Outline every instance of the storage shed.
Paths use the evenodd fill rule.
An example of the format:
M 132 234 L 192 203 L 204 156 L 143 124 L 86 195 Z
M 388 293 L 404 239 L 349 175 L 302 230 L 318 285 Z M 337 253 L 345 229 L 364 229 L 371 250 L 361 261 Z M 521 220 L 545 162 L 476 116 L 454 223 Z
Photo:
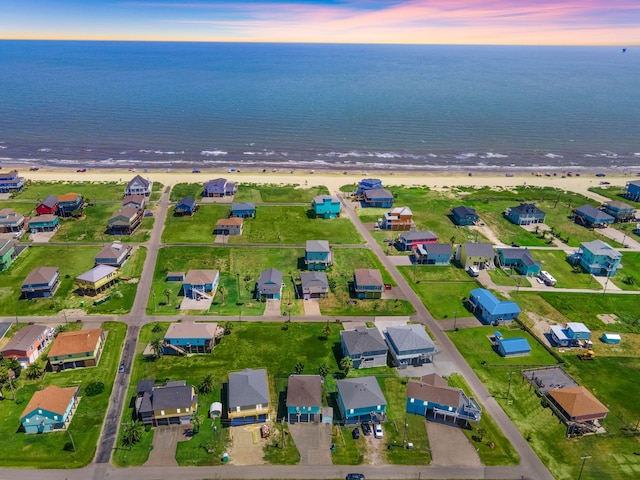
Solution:
M 210 418 L 217 418 L 221 417 L 222 411 L 222 403 L 220 402 L 214 402 L 210 404 L 209 414 Z
M 608 344 L 619 344 L 621 341 L 621 337 L 619 334 L 611 333 L 603 333 L 601 337 L 601 341 Z
M 528 342 L 525 338 L 521 338 L 513 338 L 501 339 L 497 340 L 497 348 L 500 355 L 504 357 L 508 357 L 529 355 L 531 351 L 531 348 Z

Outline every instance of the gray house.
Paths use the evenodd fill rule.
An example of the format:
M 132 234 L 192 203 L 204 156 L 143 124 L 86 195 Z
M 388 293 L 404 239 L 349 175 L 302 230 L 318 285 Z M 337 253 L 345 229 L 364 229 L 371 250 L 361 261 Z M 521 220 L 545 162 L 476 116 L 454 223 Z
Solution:
M 313 271 L 315 272 L 303 272 L 300 274 L 302 297 L 304 300 L 308 300 L 312 298 L 326 298 L 329 291 L 329 284 L 327 276 L 325 272 Z
M 128 245 L 118 242 L 114 242 L 111 244 L 106 246 L 95 256 L 94 261 L 96 265 L 108 265 L 121 268 L 129 257 L 132 251 L 132 247 Z
M 378 383 L 375 376 L 367 376 L 358 378 L 337 380 L 336 384 L 338 392 L 338 406 L 343 420 L 345 424 L 352 424 L 364 421 L 373 421 L 380 422 L 386 420 L 386 409 L 387 403 Z
M 388 327 L 385 333 L 386 340 L 390 350 L 395 366 L 401 368 L 405 368 L 410 365 L 415 366 L 419 366 L 425 363 L 433 361 L 433 357 L 437 352 L 436 347 L 422 325 L 418 324 L 412 324 L 396 327 Z
M 270 397 L 267 378 L 267 374 L 265 369 L 253 370 L 248 368 L 242 371 L 229 373 L 228 388 L 228 416 L 231 427 L 232 426 L 265 422 L 268 417 L 270 405 Z
M 302 422 L 320 422 L 322 418 L 322 378 L 318 375 L 290 375 L 288 381 L 286 405 L 289 423 Z
M 158 426 L 163 425 L 180 424 L 184 425 L 191 422 L 192 415 L 197 412 L 197 401 L 198 397 L 192 385 L 187 385 L 185 381 L 167 381 L 164 386 L 154 386 L 154 380 L 144 380 L 137 383 L 137 390 L 138 396 L 135 403 L 136 411 L 141 421 L 146 425 Z
M 283 282 L 282 284 L 283 275 L 281 271 L 272 268 L 268 270 L 262 271 L 256 285 L 256 298 L 273 299 L 280 299 L 282 290 Z
M 344 356 L 349 356 L 353 361 L 353 368 L 357 369 L 381 366 L 385 366 L 387 358 L 387 346 L 381 334 L 377 328 L 358 327 L 353 330 L 346 330 L 340 331 L 341 338 L 342 352 Z
M 37 267 L 31 271 L 24 281 L 21 288 L 22 295 L 27 299 L 52 297 L 59 286 L 60 280 L 59 269 L 56 267 Z

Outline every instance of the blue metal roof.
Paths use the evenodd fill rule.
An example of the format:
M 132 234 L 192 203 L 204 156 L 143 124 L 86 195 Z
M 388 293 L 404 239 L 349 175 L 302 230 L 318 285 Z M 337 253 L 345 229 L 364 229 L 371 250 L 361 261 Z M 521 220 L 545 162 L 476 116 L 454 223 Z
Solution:
M 512 338 L 502 339 L 497 342 L 502 346 L 502 347 L 506 355 L 511 354 L 530 352 L 531 348 L 527 340 L 524 338 L 517 337 L 519 338 Z
M 479 288 L 471 291 L 470 294 L 475 300 L 475 302 L 481 305 L 492 315 L 510 314 L 515 312 L 519 314 L 521 310 L 515 302 L 511 301 L 499 301 L 489 290 Z

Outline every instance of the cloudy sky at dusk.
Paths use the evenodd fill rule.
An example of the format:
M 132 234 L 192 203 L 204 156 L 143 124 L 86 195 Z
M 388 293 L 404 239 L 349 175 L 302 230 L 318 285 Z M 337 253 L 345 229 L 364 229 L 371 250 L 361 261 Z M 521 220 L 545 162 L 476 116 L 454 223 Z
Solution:
M 324 0 L 287 1 L 283 0 L 237 0 L 231 1 L 181 0 L 2 0 L 0 11 L 0 39 L 71 39 L 284 42 L 464 44 L 601 45 L 630 45 L 639 43 L 640 21 L 640 0 Z

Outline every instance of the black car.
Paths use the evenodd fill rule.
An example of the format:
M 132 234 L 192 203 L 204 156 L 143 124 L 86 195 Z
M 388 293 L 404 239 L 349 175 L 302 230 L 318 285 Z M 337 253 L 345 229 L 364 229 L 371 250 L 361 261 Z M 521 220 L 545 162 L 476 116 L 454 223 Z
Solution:
M 350 473 L 346 475 L 346 480 L 365 480 L 365 478 L 364 474 L 360 473 Z
M 363 422 L 361 425 L 361 427 L 363 435 L 367 436 L 371 434 L 371 428 L 369 423 L 367 422 Z
M 360 437 L 360 432 L 358 428 L 359 427 L 355 427 L 352 432 L 352 438 L 355 439 L 359 439 Z

